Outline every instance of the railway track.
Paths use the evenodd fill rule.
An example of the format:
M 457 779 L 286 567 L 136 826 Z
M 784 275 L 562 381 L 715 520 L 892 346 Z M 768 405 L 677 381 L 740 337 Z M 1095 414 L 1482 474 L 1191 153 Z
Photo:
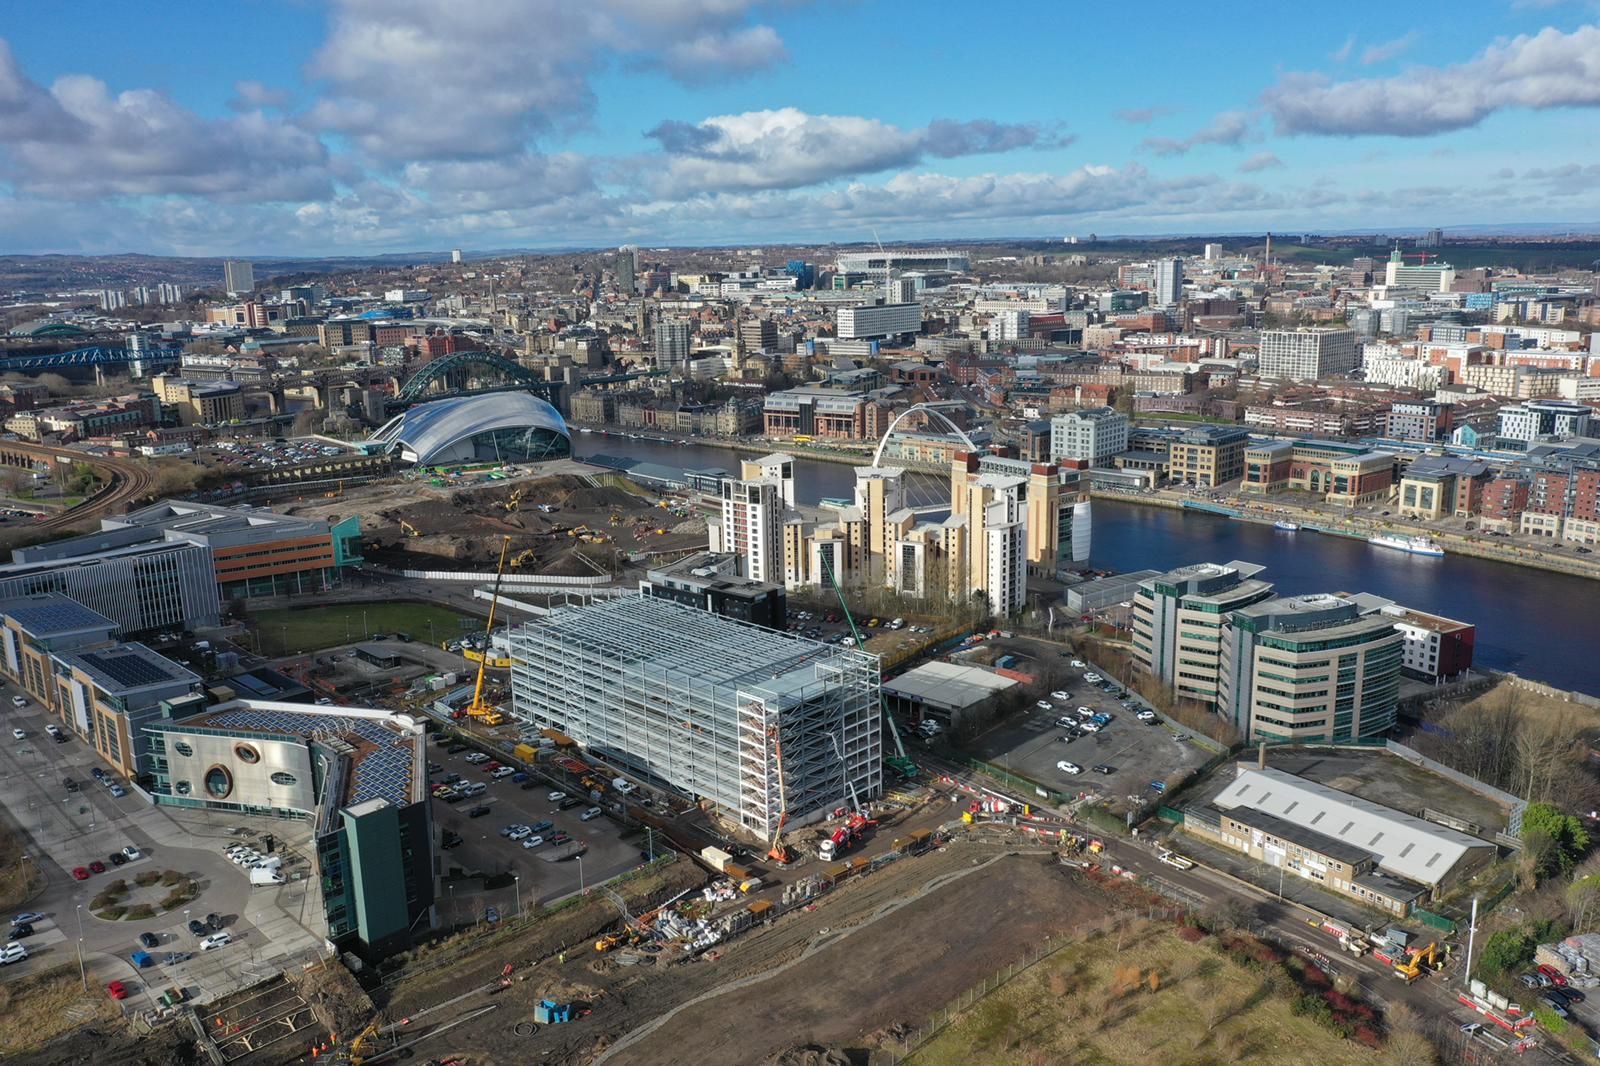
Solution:
M 70 449 L 48 447 L 10 441 L 0 446 L 0 454 L 25 457 L 54 467 L 59 459 L 89 465 L 106 483 L 101 490 L 74 507 L 40 520 L 27 528 L 32 531 L 53 532 L 74 527 L 98 518 L 108 513 L 120 513 L 149 494 L 155 479 L 143 463 L 76 452 Z

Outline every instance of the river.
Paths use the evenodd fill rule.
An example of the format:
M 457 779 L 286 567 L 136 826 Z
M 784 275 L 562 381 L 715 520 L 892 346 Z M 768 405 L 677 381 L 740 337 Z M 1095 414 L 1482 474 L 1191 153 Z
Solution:
M 1163 570 L 1193 562 L 1243 560 L 1265 565 L 1264 579 L 1273 582 L 1280 594 L 1338 591 L 1374 593 L 1411 608 L 1476 624 L 1475 662 L 1484 667 L 1507 670 L 1562 688 L 1600 694 L 1600 613 L 1595 610 L 1600 585 L 1584 579 L 1458 555 L 1430 558 L 1377 548 L 1355 539 L 1305 532 L 1283 533 L 1261 524 L 1234 521 L 1218 516 L 1099 499 L 1095 501 L 1090 567 L 1112 571 Z M 679 467 L 735 469 L 740 452 L 701 445 L 675 445 L 596 434 L 575 435 L 575 452 L 579 457 L 604 453 Z M 823 497 L 850 497 L 855 477 L 848 465 L 798 460 L 795 472 L 797 501 L 811 504 Z

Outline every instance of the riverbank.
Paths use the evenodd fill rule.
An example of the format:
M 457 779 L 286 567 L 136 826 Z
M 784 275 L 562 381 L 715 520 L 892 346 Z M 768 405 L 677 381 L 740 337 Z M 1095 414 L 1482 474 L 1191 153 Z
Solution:
M 1096 489 L 1091 496 L 1133 504 L 1217 515 L 1238 521 L 1267 525 L 1286 518 L 1303 527 L 1303 532 L 1332 534 L 1363 540 L 1379 534 L 1429 536 L 1449 553 L 1600 581 L 1600 563 L 1555 554 L 1520 544 L 1500 544 L 1488 539 L 1391 518 L 1379 519 L 1356 514 L 1336 515 L 1276 498 L 1268 502 L 1251 498 L 1229 497 L 1219 502 L 1203 501 L 1181 494 L 1162 491 L 1138 494 Z
M 656 444 L 706 447 L 761 456 L 778 452 L 800 458 L 854 467 L 870 465 L 873 452 L 845 451 L 785 443 L 755 442 L 736 438 L 676 436 L 659 432 L 644 433 L 622 430 L 616 427 L 568 421 L 569 426 L 592 430 L 592 435 L 605 439 L 641 440 Z M 938 464 L 911 462 L 896 460 L 895 466 L 944 473 L 946 468 Z

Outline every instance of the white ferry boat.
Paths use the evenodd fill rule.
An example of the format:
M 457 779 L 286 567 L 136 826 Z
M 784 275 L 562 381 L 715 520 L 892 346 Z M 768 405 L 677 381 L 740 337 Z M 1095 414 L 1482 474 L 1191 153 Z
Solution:
M 1376 546 L 1388 548 L 1419 555 L 1441 557 L 1446 554 L 1441 546 L 1429 538 L 1423 536 L 1385 535 L 1370 536 L 1368 543 Z
M 1294 532 L 1299 530 L 1300 526 L 1292 521 L 1282 520 L 1278 520 L 1273 523 L 1273 529 L 1283 531 Z

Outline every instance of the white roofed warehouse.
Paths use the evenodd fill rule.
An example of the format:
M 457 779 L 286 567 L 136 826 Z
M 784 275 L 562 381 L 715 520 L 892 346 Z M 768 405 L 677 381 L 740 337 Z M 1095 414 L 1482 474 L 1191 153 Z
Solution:
M 380 427 L 370 439 L 407 463 L 421 465 L 519 462 L 563 458 L 571 456 L 570 432 L 559 412 L 551 404 L 527 392 L 507 391 L 443 399 L 413 406 Z
M 775 832 L 785 809 L 790 827 L 817 820 L 855 796 L 867 802 L 883 790 L 878 657 L 754 626 L 651 595 L 556 609 L 543 619 L 511 631 L 513 711 L 520 719 L 565 733 L 600 758 L 624 765 L 721 806 L 726 817 L 765 839 Z

